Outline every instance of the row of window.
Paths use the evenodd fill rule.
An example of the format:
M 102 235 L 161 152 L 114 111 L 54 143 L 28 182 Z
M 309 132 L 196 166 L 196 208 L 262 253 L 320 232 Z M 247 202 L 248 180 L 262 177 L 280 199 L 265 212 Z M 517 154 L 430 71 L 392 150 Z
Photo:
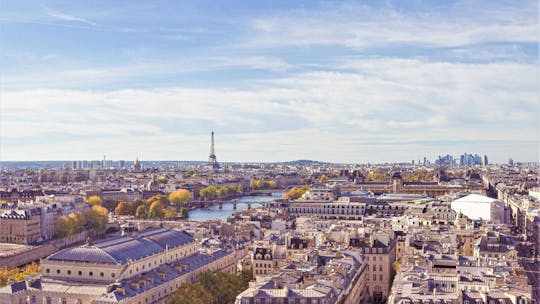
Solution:
M 57 269 L 55 273 L 59 275 L 63 273 L 62 272 L 61 269 Z M 77 273 L 79 277 L 83 275 L 83 272 L 79 270 Z M 52 273 L 50 272 L 52 271 L 48 268 L 44 271 L 48 274 Z M 71 270 L 67 270 L 66 273 L 68 275 L 72 275 L 72 271 Z M 93 276 L 94 275 L 93 271 L 89 271 L 88 274 L 89 276 Z M 104 272 L 100 272 L 99 275 L 100 277 L 104 277 L 105 276 Z M 111 273 L 111 277 L 115 278 L 115 273 Z

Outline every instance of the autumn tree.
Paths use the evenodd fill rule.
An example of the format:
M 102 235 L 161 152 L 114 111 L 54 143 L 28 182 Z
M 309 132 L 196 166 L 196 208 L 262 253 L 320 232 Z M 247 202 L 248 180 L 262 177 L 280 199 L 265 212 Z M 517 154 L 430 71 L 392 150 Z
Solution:
M 73 234 L 73 225 L 72 225 L 69 217 L 67 216 L 62 216 L 57 219 L 55 227 L 56 233 L 57 236 L 61 238 L 68 236 Z
M 115 215 L 129 215 L 133 214 L 132 207 L 133 206 L 129 203 L 125 202 L 120 202 L 115 209 Z
M 179 205 L 180 204 L 185 204 L 190 202 L 191 198 L 190 192 L 188 190 L 184 189 L 179 189 L 169 194 L 169 200 L 171 203 Z
M 102 199 L 98 196 L 92 196 L 87 199 L 87 203 L 93 206 L 96 205 L 102 205 Z
M 89 227 L 94 230 L 97 231 L 103 230 L 105 228 L 108 221 L 108 212 L 106 208 L 102 207 L 103 206 L 94 205 L 91 209 L 85 212 L 85 216 L 87 220 L 88 224 Z
M 73 213 L 68 216 L 70 225 L 72 226 L 72 234 L 77 233 L 83 231 L 85 227 L 87 224 L 87 220 L 85 216 L 78 212 L 74 212 L 76 213 Z
M 305 185 L 299 188 L 295 187 L 292 188 L 281 197 L 286 198 L 294 200 L 298 199 L 305 193 L 309 190 L 309 186 Z
M 153 218 L 151 219 L 159 218 L 163 218 L 165 213 L 164 210 L 163 205 L 158 201 L 154 201 L 150 206 L 148 210 L 148 218 Z

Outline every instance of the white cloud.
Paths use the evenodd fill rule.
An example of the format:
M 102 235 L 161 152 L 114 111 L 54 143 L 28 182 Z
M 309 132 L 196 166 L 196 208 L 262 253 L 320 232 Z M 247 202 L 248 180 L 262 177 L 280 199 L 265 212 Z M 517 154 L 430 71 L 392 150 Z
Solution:
M 44 6 L 43 5 L 43 9 L 45 13 L 49 16 L 63 21 L 78 22 L 83 23 L 87 25 L 95 26 L 97 25 L 96 23 L 75 15 L 66 13 L 51 9 L 51 8 Z
M 404 11 L 389 7 L 375 8 L 362 5 L 348 4 L 325 6 L 319 10 L 299 10 L 253 19 L 252 26 L 255 33 L 245 46 L 262 48 L 271 47 L 337 45 L 357 49 L 362 49 L 405 44 L 417 47 L 457 47 L 494 42 L 538 42 L 538 15 L 538 4 L 534 2 L 522 4 L 520 8 L 500 6 L 488 7 L 488 5 L 476 8 L 471 5 L 456 4 L 454 8 L 445 9 L 445 15 L 435 12 L 421 13 L 414 10 Z
M 514 144 L 512 154 L 527 160 L 536 158 L 535 131 L 537 98 L 536 66 L 527 64 L 506 62 L 500 63 L 468 64 L 387 58 L 353 58 L 343 61 L 338 71 L 305 72 L 254 83 L 247 89 L 219 89 L 180 87 L 99 91 L 50 89 L 9 91 L 2 92 L 0 131 L 2 140 L 0 151 L 3 159 L 31 158 L 36 149 L 63 158 L 77 158 L 80 152 L 88 156 L 106 154 L 129 159 L 136 155 L 149 159 L 204 159 L 208 149 L 207 131 L 214 127 L 219 137 L 219 148 L 221 160 L 278 160 L 304 158 L 339 161 L 356 161 L 359 153 L 366 153 L 377 160 L 404 160 L 410 157 L 395 147 L 407 146 L 410 151 L 427 151 L 418 153 L 446 153 L 445 149 L 463 149 L 505 159 L 508 152 L 499 146 L 506 142 Z M 475 147 L 484 147 L 485 151 L 474 151 Z M 385 151 L 371 155 L 376 148 Z

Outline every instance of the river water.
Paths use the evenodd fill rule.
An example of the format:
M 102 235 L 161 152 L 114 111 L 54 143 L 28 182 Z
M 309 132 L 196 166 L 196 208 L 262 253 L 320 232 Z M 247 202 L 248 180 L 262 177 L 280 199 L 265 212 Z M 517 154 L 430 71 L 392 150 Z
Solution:
M 282 196 L 284 192 L 276 192 L 269 196 L 244 196 L 237 199 L 237 208 L 233 209 L 233 203 L 226 203 L 222 205 L 222 209 L 219 209 L 219 205 L 214 205 L 209 208 L 211 209 L 197 209 L 189 211 L 189 221 L 204 221 L 218 218 L 225 221 L 232 213 L 248 209 L 248 203 L 251 203 L 251 208 L 255 208 L 260 207 L 266 202 L 270 202 Z

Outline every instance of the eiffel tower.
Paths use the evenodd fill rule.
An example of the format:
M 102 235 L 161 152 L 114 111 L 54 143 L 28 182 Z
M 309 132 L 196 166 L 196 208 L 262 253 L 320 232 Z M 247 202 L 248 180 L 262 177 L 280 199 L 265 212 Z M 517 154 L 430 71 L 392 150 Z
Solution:
M 214 132 L 212 129 L 211 136 L 211 144 L 210 153 L 208 161 L 208 166 L 214 169 L 218 169 L 219 167 L 215 153 L 214 146 Z

